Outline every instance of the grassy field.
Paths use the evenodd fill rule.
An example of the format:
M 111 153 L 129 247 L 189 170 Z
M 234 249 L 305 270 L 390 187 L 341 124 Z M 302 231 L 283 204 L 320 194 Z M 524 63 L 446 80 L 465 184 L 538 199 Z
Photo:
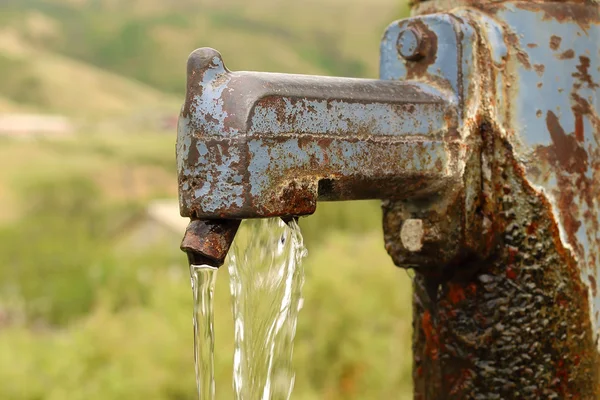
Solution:
M 167 2 L 158 0 L 4 0 L 0 17 L 0 110 L 18 108 L 56 111 L 78 116 L 97 118 L 178 106 L 185 84 L 185 62 L 189 53 L 197 47 L 210 46 L 219 49 L 230 69 L 271 71 L 371 77 L 377 77 L 379 40 L 388 23 L 406 14 L 406 2 L 395 0 L 326 0 L 291 1 L 265 0 L 249 2 L 241 0 L 175 0 Z
M 185 60 L 192 48 L 209 45 L 222 51 L 229 68 L 373 77 L 377 75 L 379 39 L 387 23 L 405 14 L 406 6 L 395 0 L 259 1 L 175 0 L 3 0 L 0 16 L 0 113 L 18 111 L 60 113 L 74 118 L 78 133 L 60 138 L 0 139 L 0 399 L 22 400 L 97 399 L 142 399 L 179 400 L 195 398 L 192 345 L 192 299 L 185 257 L 178 249 L 180 233 L 169 233 L 162 242 L 132 246 L 128 241 L 151 200 L 176 197 L 174 132 L 154 133 L 142 128 L 148 119 L 175 113 L 183 96 Z M 316 214 L 300 221 L 307 246 L 305 300 L 299 321 L 294 358 L 297 374 L 293 399 L 412 399 L 410 378 L 411 290 L 407 274 L 395 268 L 384 250 L 378 202 L 320 203 Z M 218 399 L 231 400 L 233 331 L 226 268 L 219 272 L 215 309 L 217 346 L 216 351 Z
M 171 160 L 172 141 L 163 135 L 78 137 L 55 141 L 3 142 L 0 182 L 14 193 L 12 210 L 20 210 L 5 222 L 0 234 L 0 376 L 0 398 L 13 399 L 194 399 L 191 315 L 191 294 L 184 257 L 177 248 L 178 234 L 161 246 L 124 251 L 119 244 L 125 220 L 139 215 L 148 199 L 174 195 Z M 301 220 L 309 252 L 306 264 L 305 306 L 300 317 L 295 355 L 297 375 L 295 399 L 410 398 L 410 280 L 404 272 L 394 268 L 383 248 L 378 203 L 368 202 L 340 204 L 322 203 L 316 215 Z M 227 272 L 224 268 L 219 275 L 216 308 L 218 398 L 231 399 L 232 326 Z M 121 173 L 137 175 L 136 191 L 124 190 Z M 149 147 L 134 146 L 142 139 Z

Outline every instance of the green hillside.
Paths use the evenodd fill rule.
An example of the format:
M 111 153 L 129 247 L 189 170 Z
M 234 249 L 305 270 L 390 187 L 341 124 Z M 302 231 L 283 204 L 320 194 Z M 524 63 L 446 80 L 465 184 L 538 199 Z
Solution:
M 96 66 L 33 45 L 21 37 L 15 30 L 6 29 L 0 32 L 0 111 L 31 111 L 54 112 L 78 116 L 107 117 L 130 113 L 136 110 L 155 109 L 174 109 L 175 98 L 149 86 L 104 70 Z
M 230 68 L 335 75 L 375 77 L 377 73 L 379 39 L 386 25 L 403 14 L 406 8 L 396 0 L 350 1 L 332 0 L 325 1 L 311 0 L 300 2 L 269 0 L 254 1 L 182 0 L 164 1 L 156 0 L 3 0 L 0 24 L 0 110 L 17 108 L 44 109 L 78 115 L 97 115 L 126 113 L 133 110 L 160 107 L 176 108 L 184 89 L 186 59 L 191 50 L 206 45 L 220 50 Z
M 377 77 L 379 40 L 387 24 L 407 11 L 398 0 L 0 0 L 0 112 L 46 112 L 70 115 L 77 132 L 62 136 L 0 136 L 0 400 L 191 400 L 197 398 L 192 351 L 192 297 L 185 255 L 178 249 L 182 233 L 169 230 L 147 212 L 152 200 L 176 199 L 175 129 L 165 123 L 166 132 L 152 130 L 166 116 L 171 126 L 184 95 L 185 66 L 188 53 L 200 46 L 219 48 L 231 70 L 241 69 L 372 77 Z M 379 201 L 362 202 L 320 203 L 315 214 L 299 221 L 309 253 L 305 263 L 304 305 L 298 323 L 294 354 L 296 379 L 293 400 L 411 399 L 411 281 L 405 272 L 394 267 L 384 248 Z M 233 328 L 228 270 L 221 268 L 215 293 L 216 383 L 218 400 L 232 400 Z M 239 237 L 247 235 L 243 225 Z

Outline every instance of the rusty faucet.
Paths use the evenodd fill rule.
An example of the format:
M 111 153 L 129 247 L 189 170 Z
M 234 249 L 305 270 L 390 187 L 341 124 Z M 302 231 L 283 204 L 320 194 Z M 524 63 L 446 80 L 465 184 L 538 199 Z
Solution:
M 181 247 L 193 258 L 201 256 L 221 265 L 241 219 L 275 217 L 290 218 L 314 213 L 318 200 L 394 199 L 423 198 L 451 190 L 460 179 L 459 146 L 457 140 L 458 111 L 452 96 L 433 87 L 416 81 L 394 81 L 251 72 L 230 72 L 215 49 L 203 48 L 195 51 L 189 56 L 187 94 L 179 122 L 177 152 L 181 212 L 192 219 Z
M 391 23 L 381 39 L 380 80 L 229 71 L 217 51 L 203 47 L 189 57 L 187 95 L 179 121 L 177 151 L 181 215 L 192 218 L 181 246 L 193 263 L 222 264 L 242 218 L 292 217 L 314 213 L 317 201 L 382 199 L 385 247 L 397 266 L 415 269 L 413 300 L 413 376 L 416 399 L 600 399 L 600 238 L 600 3 L 590 0 L 414 0 L 413 17 Z

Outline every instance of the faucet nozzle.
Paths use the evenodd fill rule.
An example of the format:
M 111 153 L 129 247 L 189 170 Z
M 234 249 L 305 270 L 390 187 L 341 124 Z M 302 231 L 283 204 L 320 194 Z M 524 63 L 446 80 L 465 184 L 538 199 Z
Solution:
M 223 264 L 240 224 L 241 220 L 212 220 L 192 219 L 186 230 L 180 249 L 187 253 L 190 264 L 197 265 L 209 265 L 215 267 L 219 267 Z

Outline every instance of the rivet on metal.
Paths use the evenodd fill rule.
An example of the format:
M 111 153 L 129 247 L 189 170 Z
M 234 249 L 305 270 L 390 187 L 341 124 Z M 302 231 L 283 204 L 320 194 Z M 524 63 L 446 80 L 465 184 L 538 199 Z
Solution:
M 425 39 L 421 33 L 416 29 L 411 27 L 407 28 L 400 32 L 397 42 L 397 46 L 399 54 L 404 58 L 408 60 L 414 61 L 419 59 L 424 56 L 423 51 L 424 43 Z

